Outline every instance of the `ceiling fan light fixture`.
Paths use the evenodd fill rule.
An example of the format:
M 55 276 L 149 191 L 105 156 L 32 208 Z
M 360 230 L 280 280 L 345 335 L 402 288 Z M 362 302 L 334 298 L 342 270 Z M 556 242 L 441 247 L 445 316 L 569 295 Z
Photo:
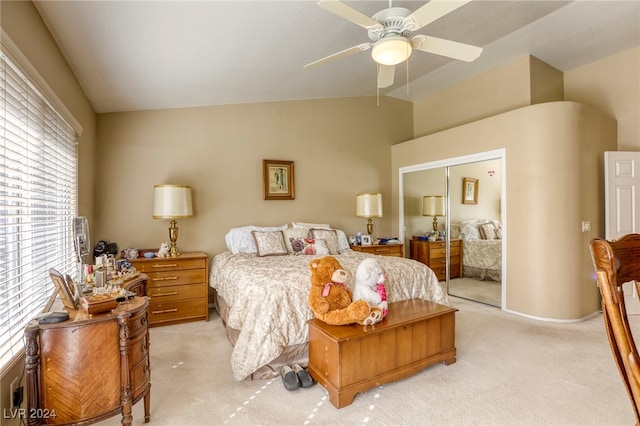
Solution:
M 407 38 L 400 36 L 389 36 L 382 39 L 373 47 L 372 54 L 372 58 L 378 63 L 384 65 L 396 65 L 408 59 L 411 55 L 412 51 L 412 47 Z

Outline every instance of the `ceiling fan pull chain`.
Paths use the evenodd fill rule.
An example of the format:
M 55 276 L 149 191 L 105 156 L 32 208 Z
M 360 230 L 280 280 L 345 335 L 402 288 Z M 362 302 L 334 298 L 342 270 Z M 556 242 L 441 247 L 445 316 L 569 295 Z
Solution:
M 376 82 L 376 91 L 377 105 L 379 108 L 379 92 L 380 90 L 378 82 L 379 82 L 380 70 L 381 65 L 380 64 L 376 64 L 377 73 Z
M 406 61 L 406 90 L 407 96 L 409 93 L 409 61 Z

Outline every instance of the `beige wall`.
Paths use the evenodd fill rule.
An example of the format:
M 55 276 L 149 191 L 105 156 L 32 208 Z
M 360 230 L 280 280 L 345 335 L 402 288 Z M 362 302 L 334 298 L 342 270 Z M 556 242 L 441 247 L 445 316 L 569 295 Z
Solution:
M 564 73 L 565 99 L 582 103 L 589 105 L 615 118 L 618 123 L 618 136 L 617 151 L 640 151 L 640 47 L 634 48 Z
M 524 56 L 518 59 L 503 65 L 476 77 L 444 89 L 432 95 L 414 102 L 414 133 L 416 137 L 422 136 L 536 103 L 563 100 L 562 81 L 562 73 L 554 68 L 532 56 Z
M 96 231 L 93 237 L 117 242 L 119 247 L 153 248 L 168 240 L 168 222 L 152 220 L 152 189 L 154 184 L 173 183 L 192 185 L 195 217 L 179 221 L 179 246 L 182 251 L 204 251 L 213 256 L 225 249 L 224 235 L 232 227 L 248 225 L 277 225 L 293 221 L 326 222 L 351 234 L 365 230 L 366 220 L 355 217 L 355 195 L 360 192 L 382 192 L 385 216 L 374 220 L 376 236 L 389 235 L 391 228 L 391 168 L 389 146 L 412 137 L 412 107 L 410 103 L 383 97 L 377 107 L 375 97 L 263 103 L 104 114 L 99 115 L 98 135 L 99 141 L 96 202 Z M 295 200 L 263 200 L 262 185 L 262 159 L 295 161 Z
M 79 176 L 79 214 L 88 216 L 91 225 L 94 212 L 94 167 L 96 147 L 96 127 L 97 119 L 96 114 L 73 73 L 42 20 L 34 5 L 29 1 L 1 1 L 0 5 L 1 11 L 0 15 L 2 28 L 16 45 L 83 128 L 82 133 L 78 140 Z
M 76 79 L 33 5 L 30 1 L 0 1 L 0 25 L 5 32 L 32 66 L 54 92 L 84 129 L 79 140 L 79 214 L 92 217 L 94 205 L 93 192 L 93 174 L 94 168 L 96 115 Z M 22 359 L 18 359 L 14 365 L 0 377 L 0 407 L 11 407 L 9 385 L 13 379 L 22 375 Z M 18 419 L 2 419 L 2 425 L 20 424 Z M 21 407 L 26 407 L 26 401 Z
M 587 106 L 569 102 L 554 102 L 526 107 L 392 146 L 392 178 L 394 217 L 398 216 L 398 170 L 402 167 L 431 162 L 497 149 L 506 149 L 506 209 L 504 213 L 507 254 L 507 273 L 505 282 L 507 287 L 507 302 L 504 309 L 533 317 L 560 320 L 576 320 L 599 310 L 598 291 L 592 276 L 592 268 L 588 250 L 589 239 L 602 234 L 604 227 L 602 200 L 603 151 L 615 149 L 616 128 L 614 120 Z M 592 232 L 581 233 L 581 220 L 591 220 Z

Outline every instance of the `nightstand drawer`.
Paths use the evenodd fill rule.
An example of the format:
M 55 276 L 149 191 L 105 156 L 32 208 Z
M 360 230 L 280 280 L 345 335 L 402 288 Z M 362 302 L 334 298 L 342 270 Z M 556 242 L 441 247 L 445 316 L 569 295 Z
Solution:
M 391 244 L 389 245 L 359 245 L 361 246 L 355 245 L 351 246 L 351 250 L 367 253 L 385 256 L 403 257 L 403 244 Z
M 147 294 L 151 295 L 151 289 L 155 287 L 170 286 L 184 284 L 205 282 L 206 271 L 203 269 L 195 269 L 191 270 L 166 271 L 150 273 L 148 274 L 149 278 L 147 286 Z
M 433 249 L 433 247 L 430 251 L 430 260 L 433 260 L 442 258 L 446 258 L 446 246 L 445 248 L 441 248 Z M 459 256 L 460 252 L 460 248 L 451 246 L 450 249 L 450 256 Z
M 151 303 L 149 306 L 149 312 L 150 322 L 152 326 L 161 325 L 165 322 L 174 322 L 177 320 L 184 321 L 191 318 L 201 318 L 206 316 L 208 310 L 207 301 L 204 297 L 199 299 L 194 299 L 162 303 Z
M 198 298 L 202 298 L 207 296 L 207 290 L 205 284 L 203 283 L 178 285 L 172 286 L 150 287 L 148 289 L 148 296 L 151 298 L 150 303 L 170 302 L 187 299 Z

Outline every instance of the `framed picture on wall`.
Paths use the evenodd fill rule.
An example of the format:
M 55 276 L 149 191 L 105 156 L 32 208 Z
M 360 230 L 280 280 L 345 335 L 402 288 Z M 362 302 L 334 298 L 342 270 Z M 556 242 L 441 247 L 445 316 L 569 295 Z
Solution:
M 294 161 L 272 160 L 263 160 L 263 176 L 264 200 L 292 200 L 295 198 L 294 187 Z
M 464 177 L 463 180 L 463 189 L 462 191 L 463 197 L 462 204 L 478 204 L 478 188 L 479 184 L 478 179 Z

